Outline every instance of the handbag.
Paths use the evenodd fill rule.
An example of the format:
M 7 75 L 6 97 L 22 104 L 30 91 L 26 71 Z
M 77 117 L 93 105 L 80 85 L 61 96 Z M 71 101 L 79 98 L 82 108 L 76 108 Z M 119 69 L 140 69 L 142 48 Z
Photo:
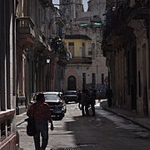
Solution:
M 27 120 L 27 128 L 26 132 L 28 136 L 34 136 L 36 134 L 36 130 L 35 121 L 33 117 L 30 117 L 25 120 L 26 122 Z
M 27 123 L 26 132 L 28 136 L 34 136 L 36 133 L 36 128 L 35 121 L 34 117 L 29 117 L 26 119 L 24 120 L 28 122 Z M 36 104 L 34 107 L 34 113 L 36 109 Z M 34 116 L 34 115 L 33 114 L 33 116 Z

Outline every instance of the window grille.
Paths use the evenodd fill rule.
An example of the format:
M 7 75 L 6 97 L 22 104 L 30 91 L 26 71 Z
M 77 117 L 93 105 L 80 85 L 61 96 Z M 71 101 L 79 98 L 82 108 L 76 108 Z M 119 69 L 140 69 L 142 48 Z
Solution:
M 3 141 L 6 137 L 6 132 L 5 123 L 2 123 L 1 126 L 1 141 Z

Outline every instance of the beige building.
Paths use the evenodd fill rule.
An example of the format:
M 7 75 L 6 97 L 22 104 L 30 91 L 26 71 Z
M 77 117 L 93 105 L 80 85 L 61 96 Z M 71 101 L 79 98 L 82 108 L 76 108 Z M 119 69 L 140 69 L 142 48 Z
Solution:
M 82 35 L 66 35 L 65 37 L 65 41 L 68 49 L 70 50 L 72 59 L 70 60 L 69 64 L 67 64 L 65 71 L 65 79 L 64 83 L 66 83 L 64 87 L 64 90 L 82 90 L 83 88 L 87 88 L 87 86 L 92 82 L 86 82 L 93 79 L 92 78 L 89 70 L 92 63 L 91 46 L 91 40 L 88 36 Z M 88 81 L 86 78 L 87 76 L 89 79 Z M 87 50 L 88 48 L 88 52 Z M 90 74 L 90 78 L 89 76 Z
M 85 88 L 91 88 L 89 87 L 98 88 L 102 85 L 106 85 L 106 80 L 108 76 L 108 69 L 106 65 L 106 58 L 104 57 L 103 56 L 101 48 L 102 36 L 103 33 L 102 26 L 104 19 L 103 14 L 105 9 L 106 3 L 104 0 L 102 1 L 92 1 L 92 0 L 88 2 L 89 7 L 87 12 L 84 12 L 82 2 L 81 0 L 79 1 L 67 1 L 67 6 L 64 1 L 60 1 L 60 11 L 64 14 L 66 14 L 61 17 L 66 20 L 65 32 L 67 35 L 74 36 L 79 35 L 86 36 L 90 38 L 90 45 L 85 47 L 81 44 L 80 47 L 75 50 L 81 52 L 78 57 L 83 58 L 81 50 L 85 48 L 86 53 L 89 53 L 91 58 L 91 64 L 86 64 L 88 65 L 87 69 L 81 69 L 82 67 L 81 68 L 72 66 L 72 69 L 80 68 L 76 71 L 78 72 L 79 69 L 81 73 L 80 80 L 85 83 L 81 83 L 82 85 L 86 84 Z M 65 87 L 67 88 L 68 80 L 66 77 L 65 81 L 66 85 Z M 78 89 L 82 90 L 81 85 L 80 87 L 76 87 L 77 91 Z M 70 68 L 70 64 L 67 64 L 67 70 L 69 66 Z M 79 66 L 83 66 L 82 62 Z M 67 77 L 70 75 L 66 74 L 65 76 Z M 72 15 L 72 14 L 76 14 L 77 15 Z M 86 82 L 84 81 L 86 78 Z

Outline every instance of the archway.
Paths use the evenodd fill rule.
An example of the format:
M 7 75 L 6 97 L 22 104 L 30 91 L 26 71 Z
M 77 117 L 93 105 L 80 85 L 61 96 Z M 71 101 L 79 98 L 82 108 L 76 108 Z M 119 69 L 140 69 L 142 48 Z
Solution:
M 73 76 L 69 76 L 68 79 L 68 90 L 76 90 L 76 78 Z

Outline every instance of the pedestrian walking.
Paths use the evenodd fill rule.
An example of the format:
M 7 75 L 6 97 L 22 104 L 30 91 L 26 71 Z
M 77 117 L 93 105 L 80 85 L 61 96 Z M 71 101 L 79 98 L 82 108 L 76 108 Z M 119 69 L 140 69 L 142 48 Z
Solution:
M 112 89 L 110 89 L 110 86 L 106 91 L 106 95 L 108 102 L 108 107 L 111 107 L 112 106 L 112 102 L 113 94 Z
M 77 94 L 78 98 L 78 106 L 80 110 L 82 106 L 81 105 L 81 91 L 79 90 Z
M 96 90 L 91 90 L 89 94 L 89 104 L 91 107 L 92 112 L 92 116 L 95 116 L 95 104 L 96 94 Z
M 81 99 L 81 103 L 82 107 L 81 108 L 82 112 L 82 116 L 86 116 L 85 115 L 89 116 L 88 105 L 88 90 L 84 89 L 82 90 Z
M 34 117 L 35 121 L 36 133 L 34 136 L 34 138 L 35 150 L 45 150 L 47 146 L 48 142 L 48 122 L 52 123 L 51 124 L 51 130 L 53 130 L 54 129 L 53 124 L 52 118 L 51 117 L 51 113 L 49 105 L 45 103 L 45 101 L 44 94 L 40 94 L 42 93 L 38 94 L 36 98 L 36 102 L 32 104 L 29 108 L 27 112 L 27 115 L 30 117 Z M 42 144 L 40 144 L 40 134 L 42 138 Z

